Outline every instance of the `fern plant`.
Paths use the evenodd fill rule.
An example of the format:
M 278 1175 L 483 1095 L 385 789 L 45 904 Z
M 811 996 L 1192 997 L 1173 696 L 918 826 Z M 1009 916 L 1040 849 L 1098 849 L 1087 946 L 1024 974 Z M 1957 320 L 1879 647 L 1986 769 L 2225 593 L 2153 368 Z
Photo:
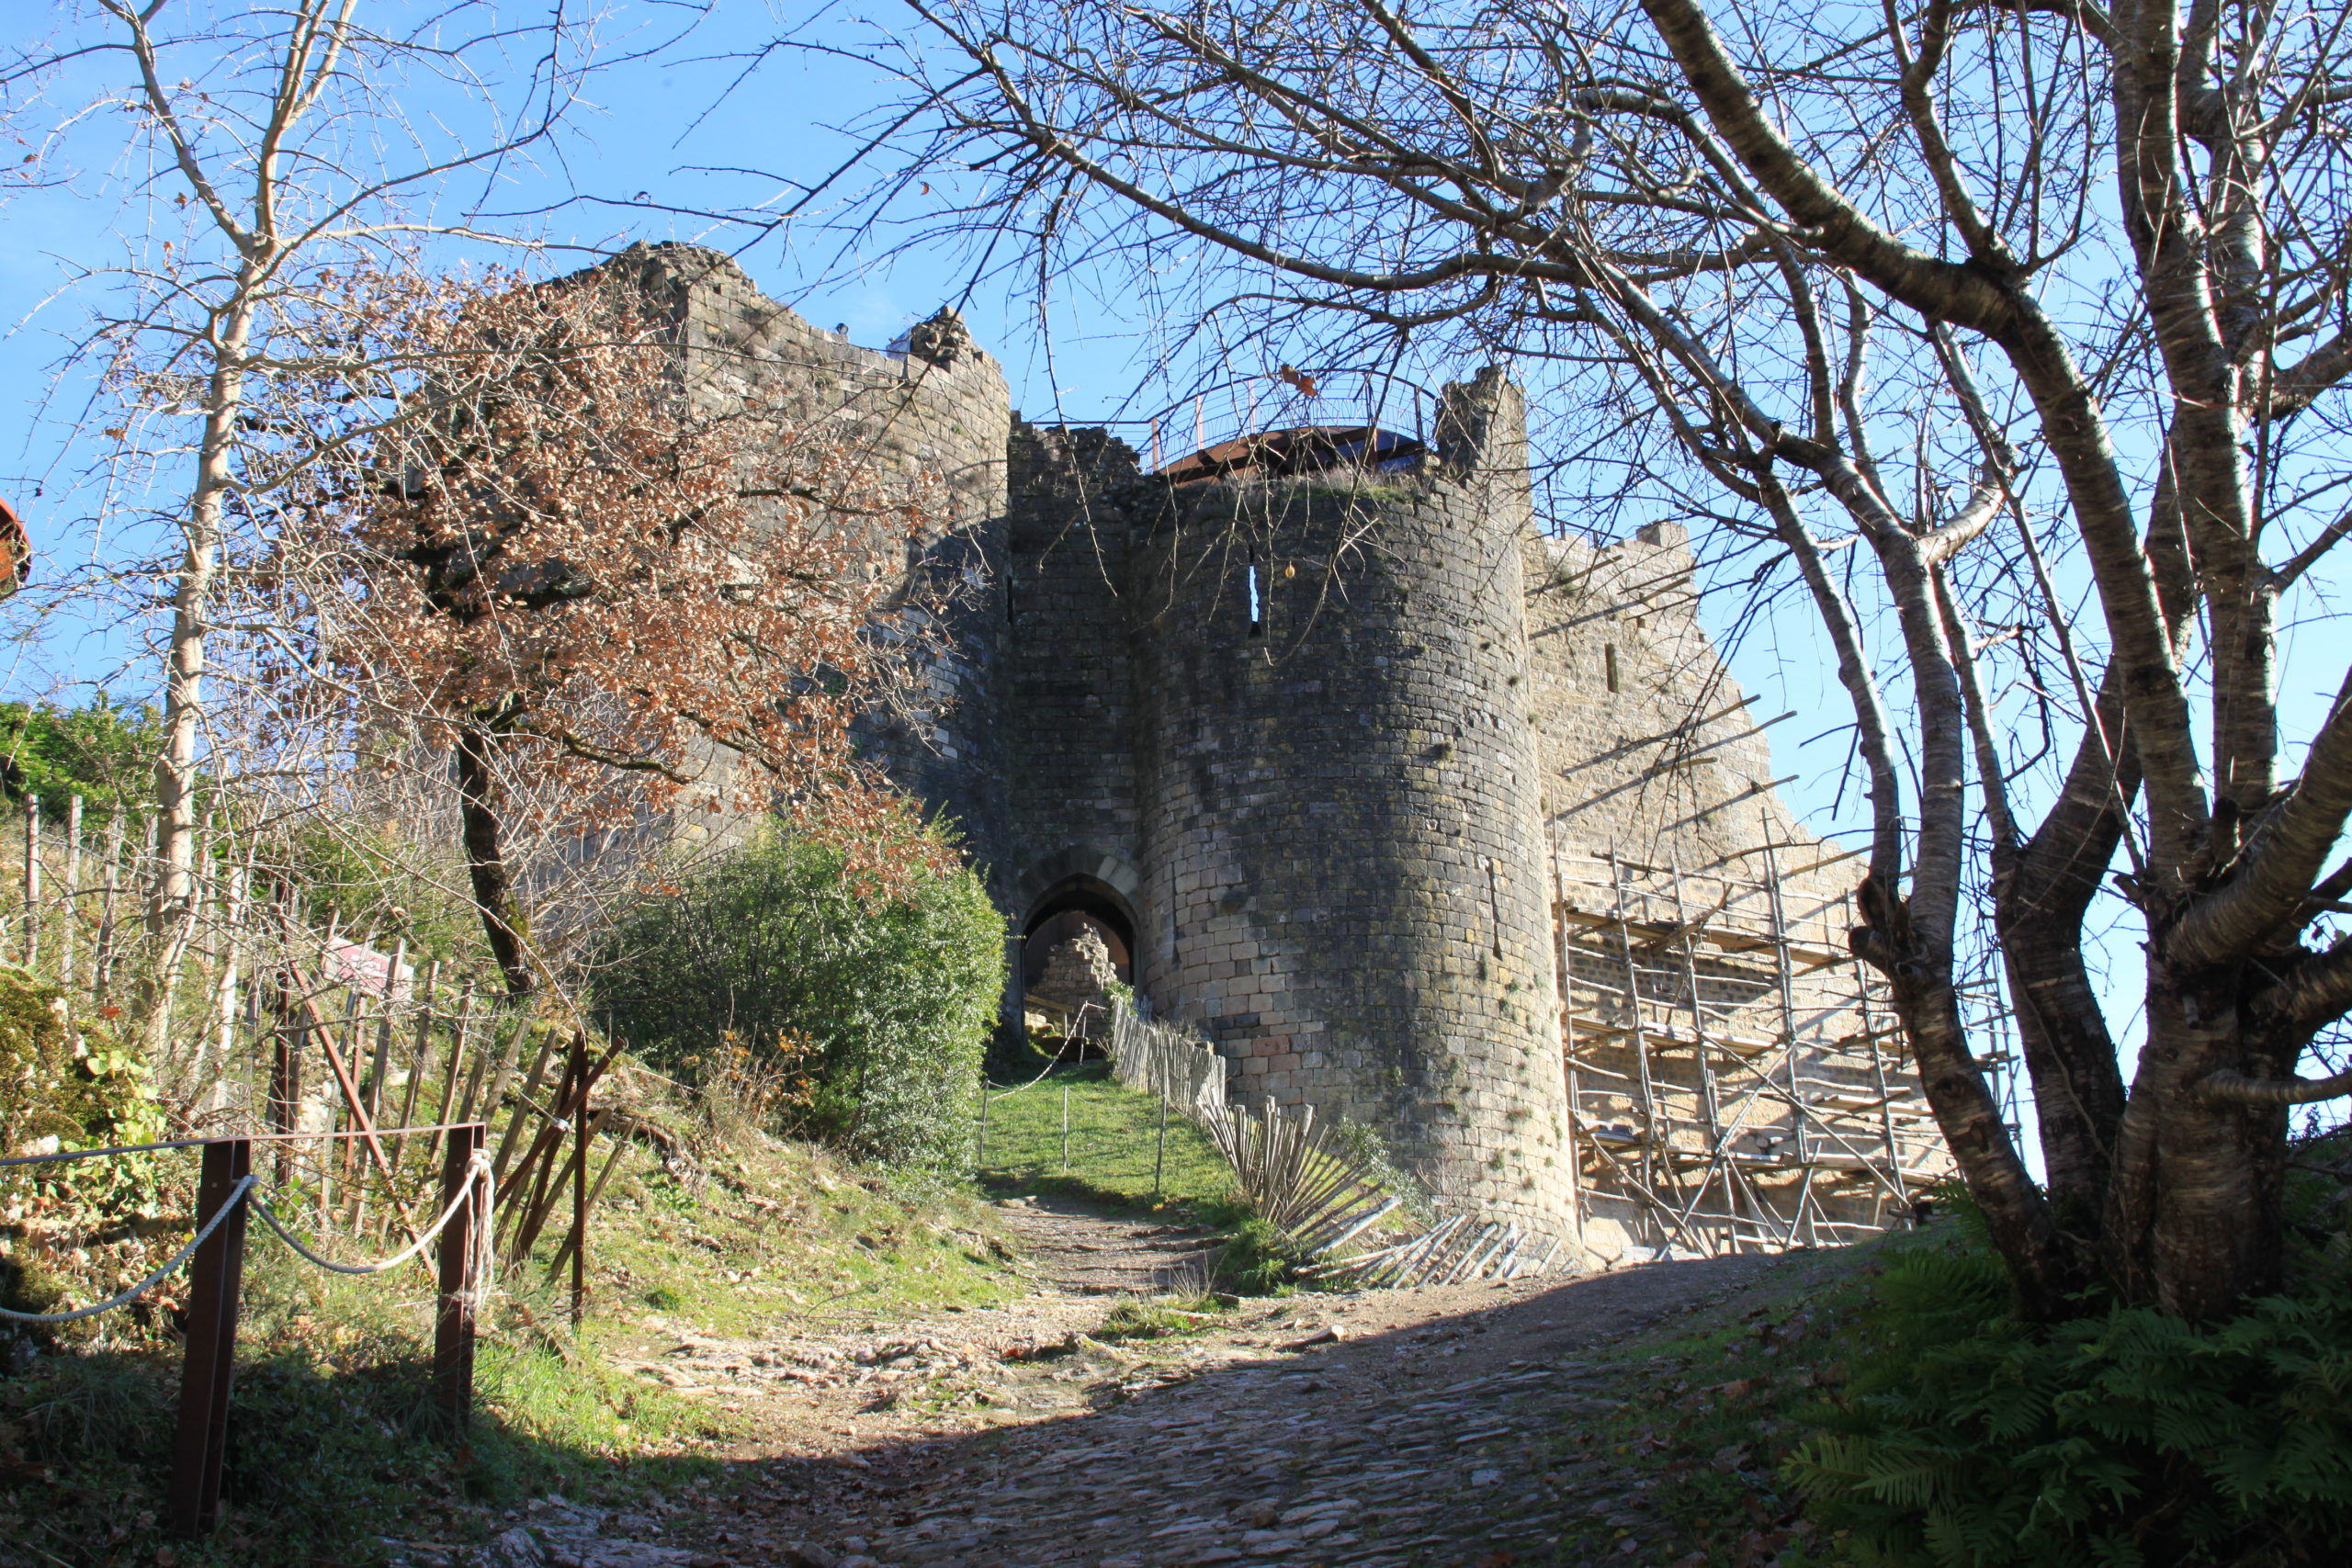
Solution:
M 1870 1342 L 1841 1396 L 1804 1415 L 1815 1432 L 1787 1463 L 1822 1522 L 1845 1530 L 1862 1562 L 1895 1568 L 2216 1568 L 2352 1561 L 2352 1294 L 2336 1270 L 2320 1272 L 2296 1295 L 2262 1300 L 2230 1323 L 2198 1325 L 2143 1308 L 2111 1305 L 2052 1326 L 2017 1320 L 2004 1275 L 1963 1202 L 1946 1238 L 1925 1238 L 1891 1255 L 1863 1318 Z

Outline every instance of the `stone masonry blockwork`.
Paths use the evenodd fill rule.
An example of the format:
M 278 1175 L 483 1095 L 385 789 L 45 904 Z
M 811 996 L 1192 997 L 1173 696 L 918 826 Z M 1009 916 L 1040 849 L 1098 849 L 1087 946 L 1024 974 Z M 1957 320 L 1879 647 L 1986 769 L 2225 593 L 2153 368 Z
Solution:
M 1563 1064 L 1559 882 L 1563 853 L 1717 865 L 1813 844 L 1772 795 L 1770 752 L 1691 615 L 1691 558 L 1677 529 L 1603 547 L 1539 537 L 1530 517 L 1523 409 L 1498 371 L 1445 389 L 1428 449 L 1405 461 L 1275 476 L 1148 473 L 1129 446 L 1102 431 L 1031 425 L 1012 412 L 997 367 L 944 311 L 886 355 L 808 326 L 712 251 L 637 246 L 611 263 L 673 313 L 691 394 L 720 401 L 754 393 L 855 433 L 889 470 L 938 487 L 942 525 L 910 549 L 908 570 L 958 589 L 945 622 L 918 629 L 918 701 L 863 726 L 862 740 L 905 790 L 958 826 L 1017 937 L 1074 909 L 1116 932 L 1145 1002 L 1216 1044 L 1237 1102 L 1303 1106 L 1369 1124 L 1442 1204 L 1484 1206 L 1568 1240 L 1580 1237 L 1579 1141 Z M 1817 904 L 1843 897 L 1842 868 L 1800 877 Z

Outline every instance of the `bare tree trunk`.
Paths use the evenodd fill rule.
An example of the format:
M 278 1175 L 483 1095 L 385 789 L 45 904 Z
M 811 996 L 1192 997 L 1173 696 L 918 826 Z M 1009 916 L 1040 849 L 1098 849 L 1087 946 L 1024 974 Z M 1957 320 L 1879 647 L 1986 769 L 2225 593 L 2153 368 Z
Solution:
M 245 356 L 253 324 L 255 285 L 268 265 L 268 253 L 256 249 L 244 257 L 235 290 L 217 319 L 204 430 L 198 447 L 196 480 L 183 529 L 184 547 L 175 595 L 164 687 L 164 738 L 155 770 L 157 851 L 147 914 L 151 955 L 141 989 L 142 1042 L 151 1061 L 165 1047 L 179 975 L 190 939 L 196 895 L 197 784 L 209 615 L 220 562 L 225 498 L 232 482 L 232 456 L 245 390 Z
M 2246 1023 L 2235 999 L 2243 979 L 2231 969 L 2182 977 L 2159 969 L 2147 992 L 2148 1036 L 2121 1126 L 2106 1224 L 2106 1273 L 2123 1296 L 2193 1320 L 2226 1316 L 2247 1299 L 2277 1288 L 2283 1260 L 2282 1190 L 2288 1110 L 2285 1104 L 2238 1104 L 2198 1092 L 2199 1082 L 2256 1057 L 2255 1077 L 2273 1078 L 2286 1076 L 2262 1059 L 2274 1054 L 2248 1043 Z
M 479 727 L 465 727 L 458 731 L 456 748 L 458 784 L 461 799 L 462 830 L 471 889 L 489 945 L 505 980 L 510 998 L 526 998 L 536 987 L 526 955 L 527 921 L 514 897 L 512 875 L 504 856 L 500 789 L 493 768 L 497 736 Z

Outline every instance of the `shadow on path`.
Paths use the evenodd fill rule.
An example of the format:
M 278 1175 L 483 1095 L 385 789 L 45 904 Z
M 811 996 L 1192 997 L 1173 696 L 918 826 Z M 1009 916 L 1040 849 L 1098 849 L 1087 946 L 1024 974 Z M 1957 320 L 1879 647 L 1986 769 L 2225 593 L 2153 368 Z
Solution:
M 1593 1559 L 1560 1540 L 1565 1521 L 1602 1529 L 1626 1568 L 1663 1568 L 1670 1531 L 1645 1511 L 1634 1476 L 1577 1443 L 1586 1422 L 1645 1393 L 1591 1354 L 1602 1343 L 1741 1289 L 1768 1259 L 1744 1258 L 1659 1264 L 1547 1285 L 1472 1286 L 1254 1303 L 1196 1336 L 1117 1347 L 1058 1328 L 1106 1304 L 1047 1295 L 956 1328 L 899 1326 L 881 1361 L 795 1388 L 806 1408 L 738 1448 L 731 1495 L 671 1498 L 656 1517 L 605 1520 L 604 1530 L 666 1542 L 675 1562 L 907 1568 L 1014 1568 L 1066 1562 L 1101 1568 L 1250 1563 L 1489 1568 Z M 648 1561 L 616 1541 L 555 1560 L 605 1568 Z

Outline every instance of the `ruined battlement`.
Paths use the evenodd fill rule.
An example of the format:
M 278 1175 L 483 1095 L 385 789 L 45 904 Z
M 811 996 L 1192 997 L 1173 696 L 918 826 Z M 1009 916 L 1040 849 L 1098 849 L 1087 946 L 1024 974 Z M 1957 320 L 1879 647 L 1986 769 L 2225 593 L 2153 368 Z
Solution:
M 652 245 L 611 262 L 673 312 L 694 396 L 785 399 L 803 418 L 839 421 L 892 470 L 940 483 L 953 502 L 908 569 L 958 583 L 946 623 L 933 627 L 914 716 L 875 721 L 865 739 L 904 788 L 956 821 L 1016 933 L 1008 1014 L 1046 956 L 1020 947 L 1089 928 L 1154 1011 L 1203 1032 L 1226 1059 L 1234 1100 L 1303 1105 L 1369 1123 L 1442 1202 L 1492 1208 L 1609 1253 L 1633 1244 L 1782 1245 L 1799 1232 L 1768 1214 L 1770 1177 L 1744 1151 L 1755 1179 L 1724 1214 L 1665 1235 L 1660 1193 L 1724 1145 L 1709 1037 L 1770 1000 L 1775 1035 L 1826 1061 L 1856 1012 L 1812 980 L 1749 984 L 1754 948 L 1687 954 L 1680 992 L 1642 973 L 1678 939 L 1633 934 L 1670 878 L 1713 876 L 1722 920 L 1788 949 L 1787 904 L 1830 921 L 1852 873 L 1779 805 L 1763 732 L 1697 625 L 1690 552 L 1670 525 L 1606 547 L 1541 536 L 1532 523 L 1520 393 L 1494 368 L 1443 391 L 1426 442 L 1362 426 L 1254 433 L 1151 469 L 1106 431 L 1032 425 L 1012 412 L 997 365 L 944 312 L 882 354 L 806 324 L 715 252 Z M 1807 1113 L 1753 1092 L 1730 1137 L 1802 1124 Z M 1653 1060 L 1645 1031 L 1674 1038 L 1661 1010 L 1683 1009 L 1690 1063 Z M 1608 1145 L 1634 1122 L 1640 1178 Z M 1769 874 L 1770 908 L 1730 889 Z M 1795 1213 L 1827 1213 L 1809 1179 Z M 1713 1125 L 1713 1145 L 1682 1136 L 1681 1122 Z

